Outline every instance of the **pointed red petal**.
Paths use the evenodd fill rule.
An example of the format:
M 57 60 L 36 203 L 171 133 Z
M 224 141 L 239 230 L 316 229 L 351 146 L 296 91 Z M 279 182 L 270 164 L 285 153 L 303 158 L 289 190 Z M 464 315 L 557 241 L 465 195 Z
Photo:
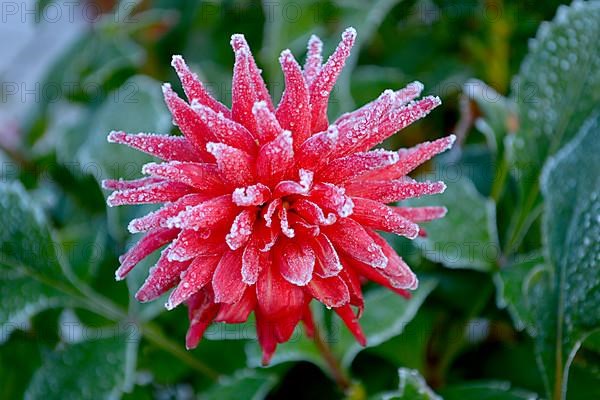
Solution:
M 212 285 L 214 293 L 215 302 L 220 303 L 235 303 L 240 300 L 247 286 L 242 280 L 241 271 L 242 253 L 241 249 L 236 251 L 226 251 L 217 266 L 212 279 Z
M 397 163 L 399 158 L 396 152 L 388 151 L 381 149 L 377 149 L 372 151 L 361 153 L 357 153 L 344 157 L 336 159 L 329 163 L 319 174 L 319 180 L 338 184 L 348 181 L 374 170 L 378 170 Z
M 175 160 L 184 161 L 200 161 L 202 157 L 200 153 L 185 137 L 153 134 L 146 133 L 130 134 L 120 131 L 113 131 L 109 134 L 107 139 L 109 143 L 115 143 L 124 144 L 128 146 L 167 161 Z
M 409 219 L 414 222 L 426 222 L 444 217 L 446 215 L 447 211 L 446 207 L 432 206 L 426 207 L 393 207 L 394 211 L 405 218 Z
M 265 366 L 269 364 L 272 357 L 276 349 L 277 344 L 277 340 L 275 336 L 275 330 L 272 323 L 267 319 L 262 316 L 258 311 L 256 314 L 256 325 L 257 337 L 263 353 L 262 360 L 262 365 Z
M 409 179 L 402 180 L 382 181 L 368 181 L 352 183 L 345 186 L 348 193 L 354 197 L 361 197 L 385 203 L 397 201 L 428 195 L 443 193 L 447 187 L 442 181 L 434 182 L 419 182 Z
M 120 257 L 120 265 L 115 274 L 116 280 L 123 280 L 129 272 L 143 259 L 161 247 L 170 242 L 179 234 L 177 229 L 158 228 L 149 232 L 141 239 L 126 253 Z
M 199 115 L 200 119 L 207 127 L 210 130 L 216 141 L 244 151 L 249 154 L 255 154 L 257 149 L 256 143 L 251 132 L 242 125 L 226 117 L 221 113 L 217 113 L 208 107 L 197 103 L 192 103 L 192 109 Z
M 365 174 L 358 179 L 363 180 L 387 180 L 400 178 L 416 168 L 436 155 L 451 148 L 456 139 L 455 135 L 452 135 L 430 142 L 421 143 L 411 148 L 405 149 L 401 149 L 398 153 L 400 158 L 399 162 L 382 169 Z
M 308 43 L 307 50 L 307 54 L 304 66 L 304 75 L 307 85 L 311 84 L 320 71 L 322 64 L 322 49 L 323 45 L 320 39 L 315 35 L 311 35 Z
M 346 60 L 350 56 L 350 51 L 355 42 L 356 32 L 353 28 L 347 28 L 342 35 L 342 40 L 334 52 L 329 58 L 325 65 L 321 69 L 310 86 L 310 103 L 312 107 L 312 132 L 319 132 L 327 129 L 328 124 L 327 113 L 327 105 L 331 91 L 335 83 L 341 72 Z
M 260 144 L 264 144 L 273 140 L 284 131 L 275 115 L 267 106 L 265 102 L 258 101 L 253 105 L 252 112 L 255 118 L 257 126 L 257 130 L 255 134 Z
M 380 272 L 385 276 L 386 276 L 394 288 L 407 289 L 416 289 L 418 285 L 418 280 L 415 274 L 410 268 L 391 246 L 387 243 L 388 242 L 376 233 L 377 232 L 368 231 L 373 240 L 381 247 L 388 260 L 388 264 L 384 270 Z
M 187 162 L 171 161 L 172 162 L 159 164 L 155 163 L 150 163 L 143 166 L 142 171 L 143 173 L 177 182 L 183 183 L 203 191 L 208 191 L 215 193 L 223 189 L 222 179 L 216 165 L 204 163 Z
M 186 261 L 200 256 L 217 255 L 221 254 L 227 249 L 222 235 L 218 234 L 211 235 L 209 236 L 204 233 L 189 229 L 183 229 L 179 234 L 170 247 L 169 258 L 176 261 Z
M 318 133 L 312 136 L 303 143 L 301 145 L 298 150 L 297 163 L 300 168 L 308 169 L 314 171 L 319 171 L 323 166 L 327 164 L 333 153 L 337 145 L 339 134 L 337 126 L 331 124 L 326 131 Z
M 310 135 L 310 126 L 311 116 L 309 100 L 309 93 L 300 66 L 288 49 L 281 53 L 280 62 L 284 74 L 285 82 L 285 89 L 276 112 L 276 116 L 282 127 L 292 132 L 295 146 L 296 148 L 302 144 Z
M 410 239 L 417 237 L 420 228 L 417 224 L 395 212 L 394 209 L 377 201 L 361 198 L 353 197 L 354 209 L 352 216 L 353 219 L 363 225 L 370 227 L 374 229 L 393 233 L 404 236 Z
M 135 233 L 147 231 L 154 228 L 161 227 L 166 227 L 168 218 L 176 216 L 178 214 L 189 206 L 194 206 L 209 199 L 203 194 L 190 194 L 180 198 L 174 202 L 165 204 L 163 207 L 142 217 L 132 220 L 128 226 L 129 233 Z
M 299 304 L 303 304 L 304 300 L 304 292 L 301 288 L 288 282 L 279 271 L 279 266 L 275 262 L 268 265 L 264 265 L 256 284 L 256 294 L 259 314 L 269 316 L 269 319 L 277 319 L 285 317 L 288 314 L 295 311 L 294 308 Z
M 249 185 L 254 182 L 254 160 L 248 153 L 233 147 L 220 143 L 207 143 L 207 151 L 212 154 L 216 160 L 218 168 L 223 178 L 228 182 L 237 187 Z
M 173 55 L 171 65 L 176 71 L 181 81 L 184 90 L 189 102 L 191 103 L 195 100 L 204 105 L 209 107 L 216 112 L 219 112 L 229 118 L 231 114 L 230 110 L 224 105 L 212 97 L 204 87 L 196 74 L 190 71 L 183 58 L 178 55 Z
M 343 321 L 350 331 L 355 337 L 356 339 L 362 346 L 366 346 L 366 338 L 358 322 L 358 319 L 352 310 L 351 305 L 345 305 L 341 307 L 335 308 L 333 309 Z
M 321 207 L 315 203 L 309 200 L 305 199 L 298 199 L 293 203 L 292 208 L 295 212 L 307 221 L 314 224 L 319 225 L 330 225 L 336 222 L 337 218 L 334 213 L 328 213 L 326 215 Z
M 269 188 L 261 183 L 259 183 L 249 186 L 235 189 L 232 194 L 232 200 L 236 205 L 241 206 L 255 206 L 262 205 L 271 198 L 271 192 Z
M 223 257 L 220 255 L 210 255 L 208 256 L 199 256 L 194 259 L 182 275 L 181 280 L 175 290 L 170 295 L 165 307 L 170 310 L 176 307 L 180 304 L 185 301 L 211 281 L 212 276 L 219 261 Z
M 291 169 L 294 163 L 293 142 L 290 131 L 285 131 L 272 141 L 262 146 L 258 153 L 256 164 L 258 179 L 269 186 L 275 184 L 288 176 Z
M 213 135 L 202 122 L 196 112 L 183 100 L 174 92 L 169 84 L 163 84 L 163 93 L 165 101 L 173 117 L 173 122 L 178 126 L 185 137 L 194 147 L 196 151 L 200 154 L 203 160 L 210 159 L 206 151 L 206 143 L 214 140 Z
M 358 315 L 360 316 L 364 308 L 364 303 L 362 291 L 361 286 L 360 277 L 356 274 L 352 268 L 346 268 L 343 268 L 338 276 L 343 280 L 348 288 L 350 295 L 350 303 L 358 307 Z
M 318 204 L 336 212 L 341 217 L 346 217 L 352 214 L 353 207 L 353 203 L 350 197 L 345 194 L 346 193 L 345 189 L 329 183 L 320 183 L 315 185 L 313 189 L 310 193 L 310 199 Z
M 151 204 L 174 201 L 194 191 L 191 187 L 177 182 L 166 182 L 162 182 L 153 184 L 146 186 L 133 189 L 127 189 L 113 192 L 107 199 L 107 204 L 111 207 L 123 205 L 146 204 Z
M 343 268 L 336 250 L 327 236 L 322 233 L 314 238 L 311 242 L 312 247 L 318 262 L 315 270 L 315 274 L 323 278 L 326 278 L 338 275 Z
M 170 289 L 179 282 L 181 273 L 187 269 L 190 264 L 190 261 L 181 262 L 168 260 L 169 248 L 168 246 L 162 253 L 155 266 L 150 269 L 149 275 L 134 297 L 141 302 L 147 302 L 156 299 Z
M 188 350 L 196 347 L 201 339 L 206 329 L 213 321 L 220 307 L 219 305 L 214 303 L 212 294 L 207 290 L 202 290 L 197 293 L 187 302 L 188 308 L 188 316 L 190 321 L 190 325 L 186 335 L 186 347 Z
M 376 244 L 363 227 L 352 219 L 346 218 L 340 218 L 336 224 L 329 226 L 322 227 L 328 237 L 333 243 L 336 249 L 345 253 L 352 258 L 377 268 L 385 268 L 388 262 L 387 258 L 384 254 L 380 246 Z
M 281 275 L 289 282 L 298 286 L 304 286 L 312 279 L 315 262 L 315 254 L 313 249 L 306 243 L 298 241 L 287 240 L 282 243 L 275 253 L 275 262 L 278 263 Z
M 117 179 L 119 180 L 111 179 L 106 179 L 102 181 L 102 188 L 109 190 L 119 190 L 134 189 L 154 184 L 159 183 L 164 181 L 164 179 L 155 177 L 146 177 L 142 178 L 133 180 L 127 180 Z
M 167 219 L 167 226 L 172 227 L 176 227 L 182 229 L 188 229 L 199 230 L 205 228 L 210 228 L 222 224 L 226 221 L 235 216 L 236 209 L 235 205 L 231 202 L 231 196 L 227 195 L 223 195 L 206 201 L 181 212 L 177 216 Z
M 231 38 L 231 46 L 236 52 L 243 48 L 248 54 L 248 68 L 250 77 L 257 100 L 265 102 L 270 110 L 274 112 L 274 107 L 265 83 L 261 75 L 261 71 L 258 67 L 243 34 L 234 34 Z
M 350 301 L 350 295 L 347 287 L 343 280 L 338 277 L 322 278 L 315 275 L 311 280 L 306 287 L 308 292 L 319 301 L 328 307 L 333 307 L 333 308 L 342 306 Z
M 238 214 L 234 220 L 230 229 L 230 232 L 227 234 L 225 239 L 227 244 L 231 250 L 236 250 L 243 246 L 248 240 L 252 234 L 257 213 L 256 209 L 253 210 L 249 209 L 245 209 Z
M 247 288 L 242 297 L 238 302 L 231 304 L 222 304 L 220 308 L 219 312 L 215 318 L 215 322 L 238 323 L 242 323 L 246 321 L 256 305 L 255 291 L 251 288 Z
M 264 252 L 260 250 L 259 243 L 257 238 L 252 238 L 243 251 L 241 271 L 243 283 L 244 282 L 249 285 L 255 284 L 259 276 L 260 272 L 263 268 L 269 268 L 271 263 L 271 256 L 270 252 Z

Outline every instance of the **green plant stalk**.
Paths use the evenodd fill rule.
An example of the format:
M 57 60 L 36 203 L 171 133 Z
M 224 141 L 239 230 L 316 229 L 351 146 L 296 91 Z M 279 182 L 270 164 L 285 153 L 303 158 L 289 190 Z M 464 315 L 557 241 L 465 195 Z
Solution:
M 343 370 L 339 362 L 333 353 L 330 347 L 323 338 L 318 327 L 315 325 L 313 339 L 317 348 L 319 351 L 330 370 L 330 372 L 336 383 L 342 392 L 346 393 L 352 385 L 347 373 Z

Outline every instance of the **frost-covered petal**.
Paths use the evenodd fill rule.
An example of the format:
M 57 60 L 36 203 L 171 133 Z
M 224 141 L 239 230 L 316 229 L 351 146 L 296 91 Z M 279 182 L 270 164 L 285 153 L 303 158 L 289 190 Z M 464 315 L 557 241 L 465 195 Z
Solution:
M 443 193 L 446 189 L 446 185 L 442 181 L 434 182 L 427 181 L 419 182 L 409 179 L 402 180 L 382 181 L 368 181 L 352 183 L 345 186 L 348 193 L 353 197 L 360 197 L 386 203 L 397 201 L 428 195 Z
M 111 131 L 107 138 L 109 143 L 116 143 L 123 144 L 143 152 L 167 161 L 175 160 L 182 161 L 199 161 L 203 158 L 199 151 L 183 136 L 174 136 L 146 133 L 130 134 L 120 131 Z
M 224 105 L 212 97 L 201 82 L 196 74 L 191 71 L 190 70 L 182 57 L 178 55 L 173 55 L 171 65 L 176 71 L 180 79 L 181 83 L 189 102 L 192 103 L 194 100 L 210 108 L 218 113 L 222 113 L 225 117 L 229 118 L 231 114 L 230 110 Z
M 188 350 L 196 347 L 201 339 L 206 329 L 213 321 L 219 310 L 220 306 L 214 302 L 213 294 L 210 291 L 205 289 L 200 291 L 190 298 L 187 303 L 188 307 L 188 317 L 190 321 L 190 325 L 186 334 L 186 347 Z
M 271 265 L 271 256 L 270 252 L 261 251 L 259 240 L 257 237 L 253 237 L 244 249 L 242 257 L 241 273 L 243 282 L 250 285 L 256 283 L 261 270 Z
M 334 52 L 320 70 L 310 86 L 310 100 L 312 117 L 311 122 L 312 128 L 312 132 L 320 132 L 326 130 L 328 125 L 327 112 L 327 106 L 331 92 L 337 79 L 338 78 L 354 44 L 356 36 L 356 31 L 352 28 L 347 28 L 342 35 L 342 40 Z
M 216 159 L 217 165 L 222 177 L 231 184 L 238 187 L 251 184 L 254 180 L 254 161 L 251 155 L 239 149 L 220 143 L 211 143 L 207 143 L 207 150 Z
M 175 216 L 188 207 L 196 205 L 209 199 L 206 195 L 194 193 L 192 194 L 186 195 L 173 202 L 167 203 L 161 208 L 142 217 L 134 219 L 129 223 L 128 228 L 129 232 L 132 233 L 144 232 L 157 227 L 167 227 L 167 220 L 170 218 Z
M 264 144 L 273 140 L 284 131 L 276 117 L 274 112 L 270 110 L 264 101 L 259 101 L 254 104 L 252 111 L 255 118 L 257 127 L 255 134 L 260 144 Z
M 317 204 L 309 200 L 305 199 L 300 199 L 295 201 L 292 207 L 294 211 L 307 221 L 314 224 L 323 225 L 330 225 L 336 222 L 337 219 L 335 213 L 325 213 L 321 207 Z
M 256 305 L 256 297 L 253 288 L 247 287 L 241 299 L 235 303 L 229 304 L 225 303 L 221 304 L 219 311 L 214 320 L 215 322 L 238 323 L 242 323 L 246 321 Z
M 393 233 L 404 236 L 413 240 L 419 234 L 419 226 L 415 223 L 395 212 L 393 208 L 387 206 L 380 202 L 367 199 L 353 197 L 354 209 L 352 216 L 353 219 L 363 225 L 374 229 Z
M 256 206 L 261 205 L 271 198 L 271 192 L 269 188 L 261 183 L 259 183 L 249 186 L 235 189 L 232 194 L 232 200 L 236 205 L 241 206 Z
M 142 204 L 151 204 L 174 201 L 185 195 L 192 193 L 193 189 L 187 185 L 175 182 L 163 182 L 165 181 L 132 189 L 126 189 L 113 192 L 107 199 L 107 204 L 111 207 L 123 205 Z
M 316 260 L 314 251 L 307 243 L 288 240 L 283 241 L 275 253 L 275 262 L 279 264 L 279 269 L 282 276 L 289 282 L 298 286 L 305 286 L 311 280 Z
M 300 145 L 310 136 L 311 112 L 309 101 L 309 92 L 300 67 L 289 50 L 286 50 L 281 53 L 280 62 L 284 75 L 285 83 L 285 89 L 276 111 L 276 116 L 282 127 L 287 130 L 291 131 L 294 139 L 294 143 L 297 148 Z
M 346 195 L 345 189 L 329 183 L 320 183 L 315 185 L 313 189 L 310 193 L 310 199 L 314 201 L 314 202 L 334 211 L 341 217 L 347 217 L 352 214 L 353 208 L 353 203 L 351 198 Z
M 242 125 L 228 118 L 221 113 L 217 113 L 213 110 L 206 106 L 193 102 L 191 107 L 198 115 L 207 128 L 212 134 L 216 141 L 241 150 L 249 154 L 255 154 L 257 149 L 252 133 Z
M 223 189 L 223 183 L 217 166 L 213 164 L 204 163 L 186 162 L 173 161 L 166 163 L 149 163 L 143 166 L 142 171 L 143 173 L 175 182 L 179 182 L 203 191 L 209 191 L 215 194 Z
M 161 247 L 173 240 L 178 235 L 178 230 L 165 228 L 157 228 L 145 234 L 143 238 L 138 241 L 133 247 L 120 257 L 120 266 L 115 273 L 116 280 L 123 280 L 129 272 L 143 259 Z
M 330 125 L 327 130 L 316 134 L 312 136 L 308 139 L 299 147 L 297 157 L 297 165 L 301 168 L 314 171 L 319 171 L 322 167 L 328 163 L 337 144 L 339 133 L 336 125 Z
M 304 303 L 304 291 L 298 286 L 294 285 L 284 278 L 278 269 L 275 262 L 263 268 L 257 281 L 256 286 L 256 293 L 258 304 L 258 309 L 260 314 L 269 316 L 269 319 L 274 320 L 285 317 L 285 315 L 293 311 Z
M 194 110 L 172 90 L 170 84 L 163 84 L 163 95 L 166 103 L 173 117 L 173 121 L 179 128 L 187 140 L 192 144 L 203 160 L 210 159 L 206 151 L 206 143 L 215 140 L 214 136 L 206 127 Z
M 257 210 L 245 209 L 236 216 L 231 226 L 230 231 L 224 239 L 231 250 L 236 250 L 243 246 L 248 240 L 252 234 L 256 217 Z
M 244 36 L 240 34 L 234 34 L 231 38 L 231 45 L 236 53 L 243 49 L 248 54 L 248 69 L 253 88 L 256 94 L 257 101 L 263 101 L 270 110 L 274 110 L 274 107 L 265 83 L 262 77 L 261 72 L 262 72 L 258 67 Z
M 365 229 L 358 223 L 349 218 L 340 218 L 336 224 L 322 228 L 333 243 L 336 249 L 359 261 L 377 268 L 385 268 L 388 262 L 387 258 L 384 254 L 381 247 L 375 243 Z
M 216 303 L 235 303 L 240 300 L 247 286 L 242 279 L 241 272 L 242 250 L 230 251 L 225 252 L 218 264 L 212 278 L 212 285 Z
M 368 173 L 358 178 L 361 180 L 379 180 L 396 179 L 402 177 L 433 157 L 434 156 L 451 148 L 456 138 L 454 134 L 446 137 L 438 139 L 434 141 L 421 143 L 411 148 L 405 149 L 401 149 L 398 153 L 400 159 L 399 162 L 379 170 Z
M 319 174 L 319 180 L 338 184 L 353 179 L 371 171 L 380 169 L 397 163 L 399 159 L 397 152 L 388 151 L 381 149 L 377 149 L 369 152 L 357 153 L 331 161 Z
M 225 195 L 205 201 L 196 206 L 187 209 L 181 212 L 177 216 L 167 219 L 167 226 L 180 228 L 198 230 L 204 228 L 209 228 L 225 222 L 234 217 L 236 209 L 229 195 Z
M 380 236 L 375 232 L 371 231 L 367 231 L 372 238 L 382 249 L 388 259 L 388 263 L 385 269 L 380 272 L 388 278 L 393 287 L 404 289 L 416 289 L 418 282 L 417 277 L 410 268 L 389 244 Z
M 340 261 L 339 257 L 335 248 L 327 236 L 323 234 L 319 234 L 311 242 L 312 248 L 315 253 L 317 263 L 315 269 L 315 274 L 324 278 L 335 276 L 339 274 L 343 267 Z
M 273 195 L 276 197 L 280 197 L 297 194 L 298 195 L 307 195 L 312 187 L 313 181 L 314 172 L 308 170 L 300 169 L 299 172 L 299 182 L 287 180 L 279 182 L 275 188 Z
M 165 293 L 179 282 L 181 273 L 187 269 L 191 261 L 185 261 L 183 262 L 170 260 L 168 256 L 169 250 L 168 246 L 162 253 L 155 266 L 150 269 L 148 277 L 135 295 L 136 299 L 141 302 L 147 302 L 155 299 Z
M 322 278 L 315 275 L 307 285 L 306 288 L 309 293 L 315 298 L 328 307 L 340 307 L 346 304 L 350 301 L 350 295 L 347 287 L 343 280 L 336 276 L 327 278 Z
M 307 85 L 311 85 L 311 84 L 320 71 L 322 64 L 322 50 L 323 44 L 321 40 L 315 35 L 311 35 L 307 47 L 307 54 L 303 70 L 304 75 Z
M 171 260 L 184 261 L 192 259 L 196 257 L 221 254 L 227 249 L 222 235 L 218 234 L 210 235 L 205 232 L 199 232 L 192 229 L 183 229 L 172 243 L 168 255 Z
M 188 268 L 182 274 L 181 280 L 175 290 L 171 293 L 165 306 L 169 311 L 185 301 L 201 289 L 210 282 L 214 271 L 222 256 L 220 255 L 208 255 L 206 256 L 199 256 L 193 259 Z
M 163 182 L 164 179 L 156 177 L 146 177 L 133 180 L 127 180 L 117 179 L 119 180 L 111 179 L 106 179 L 102 181 L 102 188 L 109 190 L 121 190 L 134 189 L 154 184 Z
M 446 215 L 447 211 L 446 207 L 434 206 L 427 206 L 425 207 L 394 207 L 394 211 L 400 215 L 414 222 L 426 222 L 444 217 Z
M 275 184 L 286 177 L 290 172 L 294 161 L 293 140 L 290 131 L 285 131 L 272 141 L 262 146 L 259 151 L 256 162 L 256 168 L 258 179 L 269 186 Z

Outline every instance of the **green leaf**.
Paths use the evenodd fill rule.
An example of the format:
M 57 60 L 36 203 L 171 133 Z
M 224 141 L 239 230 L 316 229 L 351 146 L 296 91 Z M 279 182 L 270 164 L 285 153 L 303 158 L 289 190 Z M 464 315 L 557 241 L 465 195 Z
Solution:
M 512 388 L 510 382 L 479 382 L 450 386 L 439 392 L 445 400 L 534 400 L 539 399 L 538 395 L 524 390 Z
M 34 375 L 25 395 L 27 400 L 80 399 L 118 398 L 123 387 L 125 376 L 126 355 L 127 343 L 121 335 L 111 338 L 94 340 L 66 346 L 54 352 L 47 357 L 42 366 Z
M 490 271 L 495 268 L 499 250 L 496 228 L 496 215 L 494 203 L 480 194 L 470 179 L 465 176 L 460 176 L 458 180 L 448 175 L 449 167 L 438 167 L 436 177 L 446 181 L 448 187 L 442 195 L 421 197 L 406 203 L 412 206 L 423 206 L 444 205 L 449 211 L 444 218 L 430 222 L 424 225 L 428 237 L 415 239 L 415 243 L 421 248 L 425 257 L 433 261 L 438 262 L 449 268 L 465 268 L 483 271 Z M 459 169 L 458 174 L 465 172 Z
M 424 378 L 420 375 L 418 371 L 404 368 L 400 368 L 398 371 L 399 377 L 399 387 L 397 391 L 386 393 L 378 397 L 384 400 L 441 400 L 441 398 L 433 392 L 426 383 Z
M 139 75 L 131 78 L 118 89 L 109 94 L 94 116 L 88 128 L 88 138 L 79 151 L 77 156 L 83 168 L 100 180 L 106 178 L 115 178 L 132 179 L 140 176 L 142 165 L 152 160 L 150 156 L 126 146 L 108 143 L 106 139 L 111 130 L 122 130 L 130 133 L 145 132 L 168 133 L 171 128 L 171 117 L 162 99 L 160 83 L 146 76 Z
M 536 39 L 530 43 L 530 51 L 521 66 L 519 74 L 512 87 L 512 94 L 519 110 L 519 126 L 517 134 L 509 136 L 508 147 L 511 153 L 510 157 L 514 163 L 514 172 L 524 190 L 537 183 L 539 173 L 547 157 L 553 154 L 576 135 L 583 123 L 600 101 L 600 23 L 600 2 L 575 2 L 570 6 L 560 6 L 553 21 L 549 23 L 542 23 L 538 31 Z
M 542 371 L 549 397 L 556 399 L 564 399 L 566 395 L 569 369 L 574 356 L 584 340 L 600 327 L 600 315 L 597 308 L 600 303 L 600 281 L 598 273 L 600 265 L 600 203 L 599 198 L 600 172 L 600 142 L 598 138 L 600 131 L 600 116 L 595 116 L 586 123 L 577 137 L 547 162 L 542 175 L 542 190 L 545 200 L 545 212 L 543 217 L 544 253 L 549 270 L 545 280 L 540 279 L 536 285 L 531 286 L 529 297 L 532 301 L 532 313 L 535 318 L 536 348 L 538 355 L 538 363 Z
M 402 333 L 407 325 L 414 317 L 426 298 L 437 285 L 436 280 L 424 280 L 419 284 L 419 288 L 412 293 L 411 299 L 407 300 L 396 294 L 384 288 L 378 288 L 365 294 L 365 311 L 361 317 L 360 322 L 367 340 L 367 347 L 361 347 L 347 329 L 343 325 L 339 329 L 339 340 L 333 343 L 335 350 L 342 355 L 342 365 L 349 366 L 360 351 L 367 348 L 376 346 Z
M 510 264 L 504 267 L 495 275 L 494 280 L 497 290 L 497 297 L 496 302 L 499 308 L 507 308 L 514 322 L 517 329 L 521 330 L 525 328 L 533 329 L 533 319 L 529 297 L 529 292 L 531 285 L 535 285 L 537 281 L 536 278 L 544 277 L 543 275 L 548 271 L 544 261 L 543 255 L 538 253 L 533 253 L 522 257 Z
M 198 397 L 202 400 L 229 400 L 246 399 L 257 400 L 265 398 L 276 382 L 275 376 L 262 374 L 252 370 L 244 370 L 239 372 L 234 377 L 223 378 L 215 385 L 207 391 Z
M 18 182 L 0 184 L 0 252 L 0 320 L 3 324 L 3 334 L 0 338 L 0 342 L 5 341 L 13 330 L 25 328 L 29 318 L 43 310 L 67 304 L 68 296 L 62 291 L 58 291 L 57 287 L 69 287 L 61 268 L 54 245 L 43 214 Z
M 483 133 L 486 138 L 489 147 L 495 154 L 501 146 L 504 138 L 511 130 L 511 122 L 516 118 L 515 111 L 515 104 L 509 99 L 500 94 L 480 80 L 473 79 L 466 82 L 463 87 L 463 92 L 468 98 L 476 103 L 482 114 L 483 115 L 475 120 L 475 125 L 478 130 Z

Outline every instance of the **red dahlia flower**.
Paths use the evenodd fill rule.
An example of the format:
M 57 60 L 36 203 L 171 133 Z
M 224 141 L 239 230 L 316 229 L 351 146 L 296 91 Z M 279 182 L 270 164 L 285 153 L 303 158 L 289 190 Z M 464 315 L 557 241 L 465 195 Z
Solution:
M 309 303 L 314 298 L 335 311 L 362 345 L 366 341 L 357 320 L 363 308 L 362 281 L 370 280 L 406 296 L 406 289 L 416 289 L 418 278 L 376 231 L 387 231 L 413 239 L 420 233 L 418 223 L 442 217 L 446 211 L 443 207 L 394 207 L 385 204 L 445 190 L 443 182 L 417 182 L 405 174 L 453 144 L 453 136 L 398 151 L 368 150 L 407 125 L 423 117 L 441 103 L 438 98 L 429 96 L 415 101 L 424 87 L 417 81 L 398 91 L 386 90 L 378 99 L 329 123 L 326 110 L 330 94 L 355 41 L 356 31 L 350 27 L 342 34 L 342 41 L 323 65 L 320 40 L 314 36 L 309 41 L 306 63 L 302 69 L 289 50 L 282 51 L 280 59 L 286 86 L 279 105 L 275 107 L 243 35 L 233 35 L 231 42 L 235 55 L 231 109 L 214 99 L 178 55 L 171 61 L 180 78 L 189 103 L 181 99 L 167 83 L 163 87 L 165 100 L 183 136 L 110 132 L 108 141 L 125 144 L 164 160 L 142 167 L 147 177 L 133 181 L 105 180 L 104 188 L 115 190 L 108 198 L 108 205 L 165 203 L 160 209 L 129 223 L 131 233 L 146 232 L 142 239 L 122 257 L 115 277 L 122 280 L 139 261 L 161 247 L 167 245 L 136 297 L 141 302 L 151 301 L 175 286 L 166 305 L 169 310 L 184 302 L 188 305 L 190 324 L 186 340 L 187 348 L 194 348 L 211 322 L 242 323 L 254 310 L 258 339 L 263 350 L 263 362 L 268 363 L 278 344 L 288 340 L 299 321 L 303 321 L 310 335 L 313 325 Z

